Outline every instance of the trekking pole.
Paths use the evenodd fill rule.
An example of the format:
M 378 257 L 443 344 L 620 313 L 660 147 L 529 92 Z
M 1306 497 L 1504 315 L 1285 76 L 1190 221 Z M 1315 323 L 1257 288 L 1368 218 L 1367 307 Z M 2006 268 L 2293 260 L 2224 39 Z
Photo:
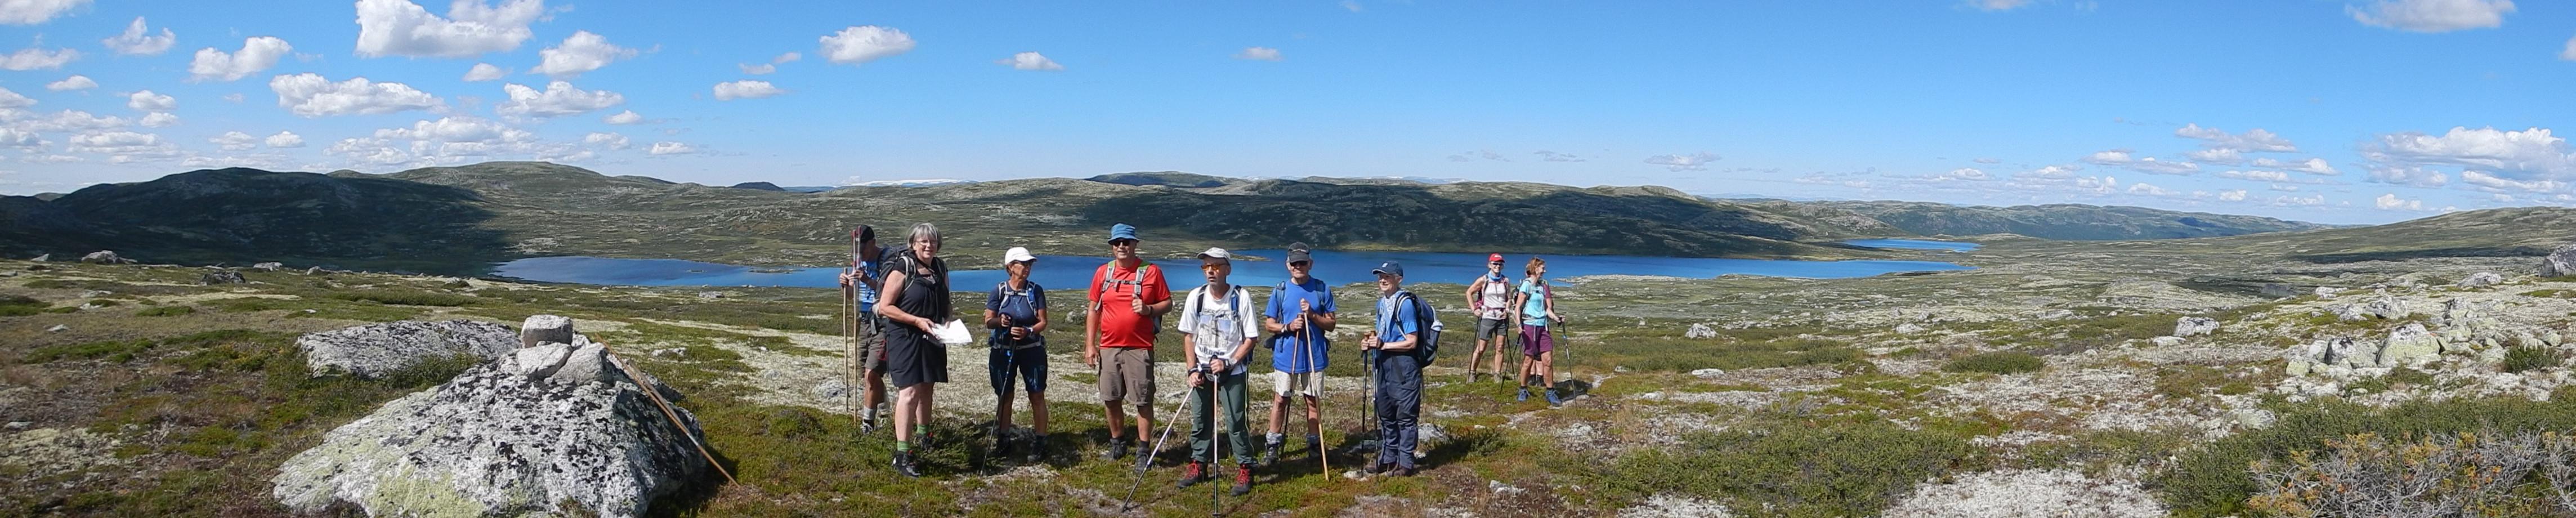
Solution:
M 1217 377 L 1223 375 L 1212 371 L 1204 374 L 1202 378 L 1207 384 L 1209 397 L 1204 402 L 1209 406 L 1210 420 L 1210 458 L 1205 475 L 1211 479 L 1208 485 L 1211 489 L 1211 505 L 1210 516 L 1220 516 L 1222 507 L 1222 493 L 1214 479 L 1214 472 L 1222 458 L 1221 451 L 1225 440 L 1223 404 L 1218 401 L 1218 394 L 1220 382 Z
M 1303 361 L 1301 369 L 1307 370 L 1309 390 L 1321 393 L 1324 376 L 1320 369 L 1313 369 L 1314 360 L 1312 347 L 1317 333 L 1313 328 L 1314 323 L 1311 313 L 1301 311 L 1300 318 L 1303 324 L 1299 331 L 1298 358 Z M 1315 430 L 1314 454 L 1320 460 L 1322 473 L 1329 479 L 1331 475 L 1329 465 L 1329 453 L 1323 445 L 1321 435 L 1321 423 L 1309 423 Z M 1325 414 L 1323 407 L 1323 398 L 1315 397 L 1312 404 L 1319 417 Z
M 1122 502 L 1120 510 L 1122 513 L 1132 508 L 1133 498 L 1150 464 L 1152 456 L 1159 452 L 1160 447 L 1168 437 L 1178 420 L 1168 420 L 1165 428 L 1148 451 L 1140 453 L 1135 479 L 1127 496 Z M 1179 410 L 1186 404 L 1186 398 L 1181 402 L 1176 404 L 1172 411 L 1165 415 L 1177 415 Z M 1119 426 L 1113 422 L 1112 426 Z

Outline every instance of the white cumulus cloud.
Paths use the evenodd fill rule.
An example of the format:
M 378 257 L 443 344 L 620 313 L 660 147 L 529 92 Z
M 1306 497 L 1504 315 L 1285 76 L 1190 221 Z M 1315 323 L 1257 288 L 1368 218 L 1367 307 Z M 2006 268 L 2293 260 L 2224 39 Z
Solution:
M 198 50 L 190 66 L 190 81 L 234 81 L 265 70 L 275 65 L 280 58 L 292 50 L 292 46 L 280 38 L 262 36 L 246 38 L 240 51 L 228 54 L 212 47 Z
M 630 140 L 625 136 L 617 133 L 593 132 L 585 136 L 583 143 L 598 146 L 604 146 L 610 149 L 622 150 L 630 147 Z
M 0 24 L 19 25 L 31 25 L 43 23 L 71 9 L 88 4 L 90 0 L 0 0 Z
M 14 109 L 27 107 L 37 104 L 37 101 L 33 99 L 4 88 L 0 88 L 0 109 L 14 110 Z
M 137 17 L 129 25 L 126 31 L 117 36 L 101 40 L 103 45 L 117 54 L 130 55 L 157 55 L 165 52 L 175 44 L 175 33 L 167 28 L 163 28 L 158 35 L 150 34 L 144 17 Z
M 2369 181 L 2421 187 L 2439 187 L 2449 183 L 2448 175 L 2440 171 L 2418 166 L 2383 165 L 2370 167 Z
M 2221 201 L 2235 202 L 2244 201 L 2247 197 L 2248 191 L 2241 189 L 2221 191 L 2216 194 Z
M 461 80 L 467 82 L 474 82 L 498 80 L 506 76 L 511 71 L 488 63 L 477 63 L 468 70 Z
M 308 117 L 390 113 L 411 110 L 424 110 L 444 105 L 439 98 L 397 82 L 372 82 L 362 76 L 335 83 L 313 72 L 291 75 L 279 75 L 272 79 L 270 86 L 277 96 L 279 106 L 299 116 Z
M 2133 161 L 2130 150 L 2116 149 L 2097 152 L 2085 157 L 2080 161 L 2100 165 L 2123 165 Z
M 2346 10 L 2356 21 L 2368 25 L 2414 32 L 2434 33 L 2468 29 L 2500 27 L 2503 22 L 2503 16 L 2517 9 L 2512 0 L 2378 0 L 2367 7 L 2347 6 Z
M 2260 170 L 2247 170 L 2241 171 L 2231 170 L 2217 173 L 2216 177 L 2271 182 L 2287 182 L 2291 180 L 2288 174 L 2280 171 Z
M 2567 60 L 2576 61 L 2576 37 L 2571 37 L 2566 43 L 2562 52 L 2559 56 L 2561 60 Z
M 689 154 L 698 151 L 693 147 L 685 143 L 666 141 L 661 141 L 653 144 L 648 150 L 648 154 L 655 155 Z
M 50 83 L 46 85 L 47 90 L 56 91 L 83 90 L 97 87 L 98 85 L 94 80 L 82 75 L 72 75 L 62 80 Z
M 2420 200 L 2403 199 L 2393 193 L 2386 193 L 2374 199 L 2375 208 L 2382 210 L 2420 211 L 2424 208 Z
M 996 63 L 1008 66 L 1018 70 L 1057 71 L 1065 69 L 1061 65 L 1037 52 L 1021 52 L 1015 54 L 1011 57 L 997 60 Z
M 127 107 L 140 111 L 168 111 L 176 108 L 177 103 L 174 97 L 156 93 L 150 90 L 142 90 L 129 94 Z
M 2233 165 L 2243 163 L 2244 159 L 2240 151 L 2234 148 L 2226 147 L 2213 147 L 2186 153 L 2186 157 L 2195 162 L 2202 163 L 2225 164 Z
M 627 110 L 620 113 L 607 116 L 602 119 L 603 122 L 614 125 L 627 125 L 640 123 L 644 121 L 643 117 L 631 110 Z
M 305 146 L 305 142 L 302 137 L 290 131 L 282 131 L 277 134 L 266 137 L 263 142 L 270 148 L 297 148 Z
M 2341 175 L 2340 171 L 2334 168 L 2325 160 L 2321 158 L 2311 158 L 2300 161 L 2287 161 L 2268 158 L 2259 158 L 2254 161 L 2254 166 L 2261 167 L 2282 169 L 2316 175 L 2327 176 Z
M 215 144 L 223 151 L 236 151 L 256 148 L 261 141 L 258 137 L 239 131 L 227 131 L 221 135 L 207 139 L 209 142 Z
M 179 124 L 179 118 L 174 114 L 167 112 L 152 112 L 147 114 L 138 121 L 138 124 L 144 127 L 155 128 L 173 126 Z
M 756 65 L 738 63 L 737 66 L 744 73 L 752 75 L 763 75 L 773 73 L 776 69 L 776 65 L 767 63 Z
M 719 100 L 749 99 L 769 97 L 784 94 L 786 90 L 780 89 L 765 81 L 743 80 L 716 84 L 713 88 L 713 96 Z
M 1680 154 L 1652 156 L 1646 158 L 1643 162 L 1648 164 L 1664 166 L 1670 171 L 1678 172 L 1683 171 L 1705 171 L 1708 164 L 1723 158 L 1712 153 L 1700 152 L 1684 155 Z
M 1232 56 L 1237 59 L 1267 61 L 1277 62 L 1283 59 L 1281 52 L 1277 48 L 1256 46 L 1246 48 Z
M 80 55 L 78 51 L 66 48 L 49 51 L 31 47 L 0 57 L 0 69 L 19 71 L 42 69 L 55 69 L 77 59 Z
M 569 78 L 604 67 L 614 61 L 633 57 L 639 53 L 636 49 L 620 47 L 609 43 L 605 37 L 586 31 L 578 31 L 558 45 L 540 52 L 542 59 L 540 66 L 533 68 L 529 72 L 560 78 Z
M 2133 184 L 2127 189 L 2128 193 L 2133 195 L 2156 196 L 2173 196 L 2180 193 L 2169 189 L 2142 182 Z
M 2402 176 L 2381 171 L 2386 169 L 2446 166 L 2479 170 L 2496 176 L 2518 180 L 2576 181 L 2576 152 L 2572 152 L 2566 140 L 2552 135 L 2549 129 L 2536 127 L 2518 131 L 2505 131 L 2492 128 L 2469 129 L 2464 127 L 2455 127 L 2444 135 L 2436 136 L 2412 132 L 2381 135 L 2373 143 L 2363 146 L 2362 156 L 2374 164 L 2373 180 L 2388 176 Z
M 394 56 L 459 58 L 514 49 L 533 35 L 528 26 L 546 12 L 542 0 L 505 0 L 497 6 L 485 4 L 482 0 L 458 0 L 452 4 L 447 17 L 436 16 L 408 0 L 359 0 L 356 4 L 357 23 L 361 26 L 355 49 L 361 57 Z
M 907 52 L 915 47 L 915 41 L 901 30 L 885 27 L 869 25 L 848 27 L 834 34 L 819 37 L 821 53 L 832 63 L 856 65 Z
M 505 115 L 547 117 L 585 113 L 621 104 L 625 100 L 621 94 L 605 90 L 593 91 L 582 90 L 564 81 L 553 81 L 541 92 L 533 88 L 513 83 L 504 86 L 508 100 L 495 105 L 495 112 Z

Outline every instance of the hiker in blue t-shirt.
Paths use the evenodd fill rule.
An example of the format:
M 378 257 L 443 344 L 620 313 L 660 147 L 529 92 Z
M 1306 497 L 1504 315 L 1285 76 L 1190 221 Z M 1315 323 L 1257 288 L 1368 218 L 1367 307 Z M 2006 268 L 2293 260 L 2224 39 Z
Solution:
M 1419 355 L 1422 333 L 1420 315 L 1429 309 L 1420 307 L 1419 299 L 1400 296 L 1403 271 L 1399 263 L 1387 262 L 1372 271 L 1379 289 L 1375 330 L 1363 337 L 1362 347 L 1375 353 L 1372 368 L 1377 378 L 1375 408 L 1378 417 L 1379 451 L 1369 472 L 1411 477 L 1416 471 L 1415 462 L 1424 365 Z
M 990 290 L 985 306 L 984 325 L 990 329 L 988 371 L 996 397 L 995 456 L 1000 457 L 1007 453 L 1013 418 L 1012 394 L 1015 380 L 1025 387 L 1031 411 L 1033 435 L 1029 439 L 1026 462 L 1042 462 L 1046 454 L 1049 419 L 1045 394 L 1048 369 L 1046 342 L 1042 333 L 1049 325 L 1044 288 L 1029 279 L 1036 258 L 1021 246 L 1006 250 L 1004 259 L 1008 278 Z
M 1324 455 L 1320 437 L 1321 408 L 1319 402 L 1323 385 L 1323 371 L 1330 363 L 1328 335 L 1337 325 L 1336 308 L 1330 285 L 1311 276 L 1312 262 L 1310 251 L 1305 243 L 1294 243 L 1286 253 L 1286 266 L 1291 278 L 1272 292 L 1263 315 L 1263 330 L 1272 335 L 1268 343 L 1272 351 L 1272 371 L 1268 374 L 1275 393 L 1261 463 L 1265 466 L 1275 463 L 1284 442 L 1283 431 L 1292 402 L 1292 394 L 1302 396 L 1305 406 L 1305 442 L 1310 456 Z
M 1544 259 L 1532 257 L 1525 268 L 1526 276 L 1513 298 L 1520 309 L 1518 317 L 1522 320 L 1521 337 L 1525 359 L 1520 373 L 1521 386 L 1515 400 L 1526 401 L 1530 395 L 1529 386 L 1534 382 L 1542 386 L 1545 400 L 1551 405 L 1561 405 L 1563 400 L 1554 386 L 1555 374 L 1553 363 L 1557 342 L 1552 324 L 1561 323 L 1563 318 L 1555 311 L 1552 290 L 1545 278 L 1546 268 Z
M 856 336 L 854 350 L 845 352 L 845 366 L 853 378 L 864 379 L 863 408 L 856 411 L 861 424 L 861 433 L 870 433 L 877 429 L 886 400 L 885 378 L 887 371 L 885 336 L 881 328 L 887 324 L 875 312 L 883 277 L 882 266 L 887 249 L 879 245 L 872 226 L 861 225 L 851 233 L 855 243 L 851 266 L 841 273 L 839 280 L 846 296 L 852 297 L 856 310 L 852 329 Z M 856 389 L 844 386 L 844 391 Z

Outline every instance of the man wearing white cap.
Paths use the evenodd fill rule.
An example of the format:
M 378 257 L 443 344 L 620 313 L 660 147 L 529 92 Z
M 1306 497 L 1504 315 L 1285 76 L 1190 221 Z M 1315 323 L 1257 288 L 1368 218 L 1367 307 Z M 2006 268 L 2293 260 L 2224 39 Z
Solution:
M 1023 247 L 1013 247 L 1006 251 L 1004 259 L 1008 278 L 989 291 L 983 316 L 985 328 L 990 329 L 988 370 L 996 397 L 995 453 L 997 458 L 1007 454 L 1013 422 L 1012 394 L 1015 380 L 1025 387 L 1031 411 L 1033 433 L 1025 456 L 1028 462 L 1040 462 L 1045 458 L 1049 423 L 1045 392 L 1048 375 L 1046 342 L 1042 333 L 1049 325 L 1045 290 L 1030 278 L 1036 258 Z
M 1215 417 L 1209 397 L 1214 396 L 1223 407 L 1226 446 L 1235 456 L 1232 493 L 1239 496 L 1250 491 L 1252 458 L 1246 420 L 1246 362 L 1258 333 L 1258 310 L 1246 289 L 1229 284 L 1230 254 L 1222 248 L 1211 248 L 1198 255 L 1207 284 L 1190 291 L 1177 326 L 1191 355 L 1190 386 L 1193 429 L 1190 462 L 1184 466 L 1180 485 L 1186 487 L 1212 478 L 1216 441 L 1211 425 Z

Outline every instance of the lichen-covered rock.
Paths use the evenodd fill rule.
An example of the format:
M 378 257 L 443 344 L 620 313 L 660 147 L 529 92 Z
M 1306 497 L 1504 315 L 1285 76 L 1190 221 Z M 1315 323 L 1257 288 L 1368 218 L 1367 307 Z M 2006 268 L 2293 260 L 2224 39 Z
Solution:
M 1714 328 L 1704 323 L 1694 323 L 1685 331 L 1685 338 L 1692 339 L 1710 339 L 1718 337 L 1718 334 Z
M 2457 286 L 2470 288 L 2491 286 L 2503 283 L 2504 279 L 2501 275 L 2494 272 L 2476 272 L 2456 283 Z
M 2186 343 L 2186 339 L 2176 336 L 2160 336 L 2149 339 L 2151 345 L 2159 347 L 2169 347 L 2178 346 Z
M 2206 317 L 2181 317 L 2177 322 L 2175 330 L 2172 336 L 2179 337 L 2189 337 L 2210 334 L 2219 328 L 2219 321 Z
M 653 499 L 677 490 L 703 474 L 708 466 L 691 441 L 702 432 L 687 409 L 672 407 L 681 424 L 675 425 L 620 368 L 602 368 L 596 378 L 567 382 L 558 366 L 522 366 L 518 353 L 472 368 L 443 385 L 389 402 L 373 413 L 330 432 L 320 444 L 289 459 L 272 480 L 272 495 L 295 513 L 316 513 L 338 504 L 376 516 L 516 516 L 565 512 L 558 504 L 569 502 L 606 517 L 644 515 Z M 571 358 L 579 355 L 571 344 L 547 344 L 563 354 L 537 354 L 537 358 Z M 551 377 L 528 377 L 530 367 L 559 374 Z
M 574 343 L 574 331 L 571 318 L 548 314 L 531 315 L 523 321 L 519 347 L 532 347 L 545 343 Z
M 124 258 L 112 251 L 102 250 L 83 255 L 80 262 L 96 264 L 130 264 L 136 262 L 130 259 Z
M 2381 294 L 2368 301 L 2358 304 L 2337 306 L 2332 309 L 2341 321 L 2359 321 L 2373 318 L 2384 319 L 2401 319 L 2412 315 L 2412 311 L 2404 301 L 2393 296 L 2385 294 Z
M 276 262 L 261 262 L 253 265 L 252 269 L 265 272 L 274 272 L 283 269 L 282 263 Z
M 309 367 L 315 375 L 326 374 L 335 369 L 364 377 L 374 377 L 424 362 L 466 355 L 488 360 L 499 357 L 517 347 L 519 334 L 502 325 L 468 320 L 404 321 L 365 325 L 304 335 L 297 340 L 297 346 L 306 353 Z
M 237 284 L 247 282 L 240 272 L 228 269 L 209 270 L 201 275 L 199 281 L 200 285 Z
M 2383 341 L 2374 364 L 2379 367 L 2423 367 L 2439 357 L 2442 344 L 2420 323 L 2411 323 L 2392 331 Z

